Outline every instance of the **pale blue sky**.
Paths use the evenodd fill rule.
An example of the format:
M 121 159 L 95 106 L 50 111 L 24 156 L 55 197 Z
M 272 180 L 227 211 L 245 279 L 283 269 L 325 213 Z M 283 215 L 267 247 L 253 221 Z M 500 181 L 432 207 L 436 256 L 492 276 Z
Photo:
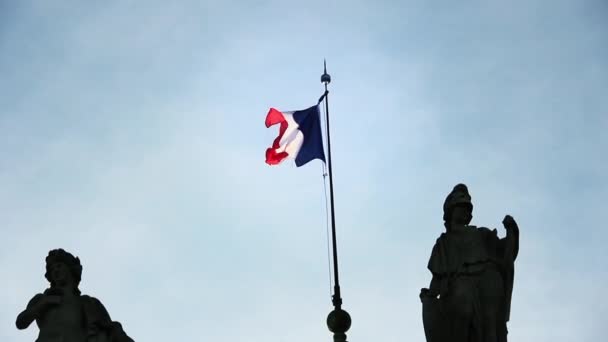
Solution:
M 261 1 L 0 1 L 0 224 L 3 234 L 0 259 L 4 282 L 0 297 L 0 341 L 34 341 L 37 328 L 18 332 L 13 322 L 32 295 L 45 289 L 44 259 L 49 249 L 62 247 L 81 257 L 84 266 L 82 291 L 99 298 L 136 341 L 218 341 L 289 342 L 332 341 L 324 319 L 331 310 L 321 163 L 317 160 L 297 169 L 292 163 L 271 168 L 264 163 L 264 151 L 278 132 L 263 126 L 268 107 L 290 110 L 310 107 L 322 93 L 322 60 L 326 57 L 332 78 L 330 104 L 341 278 L 344 306 L 354 318 L 348 341 L 424 341 L 418 292 L 431 278 L 426 266 L 434 241 L 442 231 L 442 202 L 456 182 L 468 184 L 475 206 L 473 224 L 499 228 L 504 214 L 512 214 L 521 226 L 521 249 L 517 265 L 509 335 L 511 341 L 599 341 L 606 337 L 608 266 L 605 223 L 608 165 L 608 4 L 604 1 Z

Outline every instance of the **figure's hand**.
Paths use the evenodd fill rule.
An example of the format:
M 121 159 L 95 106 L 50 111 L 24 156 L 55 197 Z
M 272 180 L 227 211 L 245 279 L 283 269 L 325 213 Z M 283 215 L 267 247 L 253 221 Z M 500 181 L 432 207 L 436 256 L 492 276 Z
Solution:
M 43 295 L 37 303 L 36 303 L 35 307 L 35 311 L 38 313 L 42 313 L 52 306 L 57 305 L 61 303 L 61 296 L 53 295 Z
M 421 300 L 423 300 L 429 298 L 437 298 L 437 296 L 438 294 L 431 290 L 426 288 L 422 288 L 420 293 L 419 296 Z
M 419 295 L 420 299 L 421 299 L 425 298 L 429 296 L 429 289 L 425 288 L 422 288 L 420 293 Z
M 61 296 L 51 295 L 37 294 L 32 298 L 28 304 L 26 309 L 17 316 L 16 323 L 16 327 L 21 330 L 25 329 L 35 320 L 41 317 L 48 308 L 61 303 Z
M 506 215 L 502 222 L 504 226 L 505 229 L 509 230 L 518 228 L 517 224 L 513 217 L 509 215 Z

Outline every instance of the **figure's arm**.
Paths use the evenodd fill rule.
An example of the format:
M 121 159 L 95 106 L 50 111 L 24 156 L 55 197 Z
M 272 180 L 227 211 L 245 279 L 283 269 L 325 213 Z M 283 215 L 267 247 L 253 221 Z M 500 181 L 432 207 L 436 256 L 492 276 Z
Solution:
M 39 301 L 43 294 L 36 294 L 28 303 L 25 310 L 20 313 L 17 317 L 16 322 L 16 327 L 20 330 L 26 329 L 35 319 L 37 315 L 34 309 L 35 306 Z
M 504 253 L 504 261 L 507 263 L 513 263 L 516 259 L 518 254 L 519 246 L 519 229 L 517 224 L 515 220 L 510 215 L 506 215 L 503 221 L 503 224 L 506 230 L 505 244 Z
M 421 299 L 426 298 L 437 298 L 441 291 L 441 279 L 439 275 L 435 274 L 434 273 L 428 289 L 426 288 L 421 289 L 420 297 Z
M 109 330 L 111 326 L 111 319 L 107 311 L 101 302 L 96 298 L 84 295 L 81 297 L 83 301 L 85 314 L 88 318 L 87 319 L 88 327 L 87 325 L 89 335 L 96 335 L 100 329 L 103 330 Z
M 98 315 L 98 322 L 91 322 L 97 325 L 93 327 L 89 327 L 89 334 L 96 334 L 97 329 L 102 329 L 106 331 L 111 336 L 110 340 L 114 342 L 134 342 L 124 331 L 122 325 L 118 322 L 112 320 L 107 310 L 103 304 L 97 299 L 93 297 L 88 297 L 91 304 L 93 304 Z
M 16 320 L 16 325 L 19 330 L 26 329 L 35 319 L 37 319 L 49 306 L 60 303 L 60 298 L 57 296 L 50 296 L 41 294 L 37 294 L 29 301 L 25 310 L 19 314 Z
M 442 272 L 445 261 L 445 249 L 442 242 L 445 236 L 443 233 L 437 240 L 433 247 L 427 268 L 432 272 L 432 278 L 428 289 L 426 288 L 421 289 L 420 298 L 437 298 L 440 294 L 443 295 L 447 292 L 447 284 L 444 280 L 445 274 Z
M 434 273 L 429 286 L 429 294 L 434 297 L 438 297 L 436 296 L 439 295 L 440 291 L 441 280 L 439 275 L 435 274 Z

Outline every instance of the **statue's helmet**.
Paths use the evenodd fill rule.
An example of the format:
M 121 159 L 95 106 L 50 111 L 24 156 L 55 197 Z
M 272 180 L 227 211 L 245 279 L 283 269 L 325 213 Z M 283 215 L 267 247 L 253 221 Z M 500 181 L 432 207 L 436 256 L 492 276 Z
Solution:
M 472 212 L 473 208 L 473 205 L 471 201 L 471 197 L 469 193 L 466 185 L 461 183 L 462 184 L 457 184 L 446 198 L 444 202 L 443 209 L 444 214 L 443 218 L 445 222 L 449 222 L 450 218 L 451 210 L 457 205 L 465 205 L 469 207 Z
M 45 277 L 51 284 L 51 286 L 54 286 L 50 273 L 51 271 L 52 265 L 58 262 L 64 263 L 68 268 L 75 282 L 75 284 L 77 287 L 81 280 L 82 270 L 82 266 L 79 258 L 66 251 L 62 249 L 56 249 L 49 251 L 48 255 L 46 258 L 46 270 Z

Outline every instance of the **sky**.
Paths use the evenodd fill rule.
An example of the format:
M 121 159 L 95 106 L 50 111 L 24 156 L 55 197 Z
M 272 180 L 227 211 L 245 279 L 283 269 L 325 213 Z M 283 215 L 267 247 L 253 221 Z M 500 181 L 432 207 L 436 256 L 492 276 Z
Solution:
M 320 78 L 324 57 L 332 78 L 329 99 L 340 280 L 345 309 L 353 316 L 348 341 L 424 341 L 419 291 L 431 281 L 426 265 L 436 238 L 444 231 L 441 205 L 455 184 L 467 183 L 474 205 L 473 224 L 497 229 L 504 236 L 501 220 L 511 214 L 521 229 L 520 251 L 516 264 L 509 337 L 511 341 L 600 341 L 606 336 L 608 264 L 604 205 L 608 196 L 608 96 L 608 3 L 602 0 L 426 1 L 7 1 L 0 2 L 0 267 L 4 274 L 0 296 L 0 341 L 15 342 L 36 340 L 37 326 L 19 332 L 13 322 L 32 296 L 45 290 L 44 259 L 50 249 L 63 248 L 79 257 L 83 265 L 81 292 L 97 297 L 135 341 L 205 341 L 300 342 L 332 340 L 324 320 L 331 309 L 326 210 L 321 161 L 316 160 L 297 169 L 292 161 L 273 167 L 264 164 L 264 153 L 278 132 L 263 125 L 269 107 L 295 111 L 313 105 L 324 90 Z

